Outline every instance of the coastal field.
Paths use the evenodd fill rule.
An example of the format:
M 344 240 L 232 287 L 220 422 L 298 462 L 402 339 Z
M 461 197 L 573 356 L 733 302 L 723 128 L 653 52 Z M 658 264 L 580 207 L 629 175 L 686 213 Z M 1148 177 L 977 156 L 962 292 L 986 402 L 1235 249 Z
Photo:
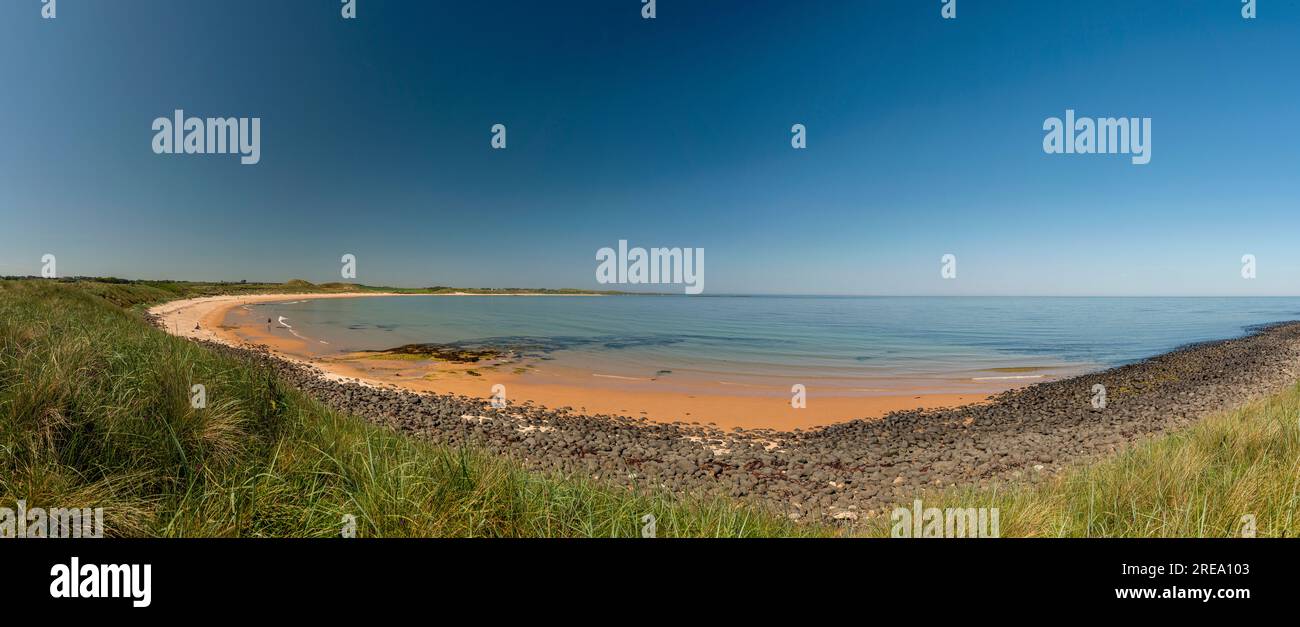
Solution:
M 265 353 L 176 337 L 150 325 L 145 309 L 168 301 L 222 293 L 223 285 L 6 280 L 0 286 L 0 501 L 104 507 L 109 536 L 337 536 L 346 517 L 355 516 L 359 536 L 640 536 L 651 515 L 659 536 L 888 536 L 891 510 L 922 500 L 926 508 L 999 508 L 1001 536 L 1293 536 L 1300 533 L 1295 515 L 1300 484 L 1300 389 L 1296 387 L 1297 329 L 1286 324 L 1237 340 L 1190 348 L 1138 364 L 1007 392 L 982 405 L 946 410 L 897 412 L 879 420 L 853 421 L 806 433 L 738 432 L 560 412 L 532 405 L 499 412 L 481 400 L 356 385 Z M 1085 397 L 1097 380 L 1112 388 L 1112 414 L 1060 405 L 1059 398 Z M 266 287 L 281 294 L 331 290 L 297 284 Z M 206 408 L 192 407 L 193 383 L 206 386 Z

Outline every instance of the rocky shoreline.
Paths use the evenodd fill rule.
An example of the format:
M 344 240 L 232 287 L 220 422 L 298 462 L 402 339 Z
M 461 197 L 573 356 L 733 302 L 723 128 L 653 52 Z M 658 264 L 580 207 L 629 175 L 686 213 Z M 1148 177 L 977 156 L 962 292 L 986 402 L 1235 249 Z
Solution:
M 1031 478 L 1060 470 L 1067 464 L 1114 452 L 1129 442 L 1183 427 L 1204 416 L 1277 392 L 1300 378 L 1300 321 L 1255 328 L 1247 337 L 1192 345 L 1133 364 L 1063 380 L 1041 383 L 999 394 L 988 403 L 949 409 L 898 411 L 878 419 L 854 420 L 807 431 L 723 430 L 686 423 L 665 424 L 615 415 L 583 415 L 570 408 L 546 408 L 526 403 L 495 409 L 486 400 L 452 395 L 429 394 L 328 379 L 312 367 L 278 358 L 263 348 L 238 348 L 206 341 L 213 349 L 272 368 L 286 381 L 331 407 L 443 445 L 469 444 L 512 457 L 533 470 L 594 479 L 616 485 L 746 499 L 799 520 L 850 522 L 884 512 L 929 488 Z M 1105 408 L 1093 407 L 1098 383 L 1106 388 Z

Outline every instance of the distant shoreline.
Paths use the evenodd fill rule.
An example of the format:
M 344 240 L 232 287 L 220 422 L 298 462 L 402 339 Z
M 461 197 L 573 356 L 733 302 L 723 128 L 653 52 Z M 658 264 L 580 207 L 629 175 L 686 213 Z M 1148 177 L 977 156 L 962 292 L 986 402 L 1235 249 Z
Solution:
M 355 293 L 359 295 L 469 295 L 473 296 L 506 295 L 538 296 L 544 295 L 593 296 L 687 296 L 679 292 L 626 291 L 620 290 L 581 290 L 574 288 L 469 288 L 435 287 L 406 288 L 334 282 L 317 284 L 299 280 L 293 280 L 282 283 L 254 281 L 222 281 L 210 282 L 161 279 L 123 279 L 115 277 L 67 276 L 52 279 L 33 275 L 2 275 L 0 280 L 54 281 L 63 283 L 88 282 L 133 285 L 179 285 L 235 287 L 250 289 L 246 295 L 260 295 L 273 290 L 297 285 L 323 289 L 309 295 Z M 1300 294 L 1160 294 L 1154 295 L 1106 294 L 874 294 L 775 293 L 765 292 L 742 293 L 712 291 L 689 297 L 698 298 L 747 298 L 906 299 L 1122 299 L 1148 300 L 1171 299 L 1275 299 L 1300 298 Z

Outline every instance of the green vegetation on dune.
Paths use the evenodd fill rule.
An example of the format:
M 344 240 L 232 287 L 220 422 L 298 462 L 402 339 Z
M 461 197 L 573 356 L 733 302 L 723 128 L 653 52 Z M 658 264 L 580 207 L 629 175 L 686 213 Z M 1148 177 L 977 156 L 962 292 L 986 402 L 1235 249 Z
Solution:
M 792 524 L 784 518 L 727 501 L 699 501 L 660 494 L 635 493 L 597 483 L 532 474 L 507 459 L 475 450 L 440 447 L 332 411 L 281 383 L 270 372 L 152 328 L 132 306 L 207 294 L 209 290 L 276 291 L 246 284 L 0 280 L 0 505 L 11 507 L 21 498 L 30 507 L 103 507 L 107 534 L 117 536 L 339 536 L 345 515 L 356 516 L 358 536 L 539 536 L 582 537 L 641 536 L 643 515 L 654 514 L 659 537 L 827 535 L 827 529 Z M 191 408 L 191 384 L 206 386 L 205 409 Z
M 1241 537 L 1252 532 L 1258 537 L 1300 537 L 1300 384 L 1283 392 L 1229 412 L 1210 416 L 1187 429 L 1135 444 L 1110 457 L 1073 468 L 1037 484 L 1020 483 L 993 489 L 966 488 L 920 496 L 926 508 L 999 508 L 1002 537 Z M 888 518 L 874 520 L 863 530 L 869 535 L 887 536 L 891 532 Z
M 523 294 L 570 295 L 634 295 L 634 293 L 604 290 L 584 290 L 569 288 L 552 289 L 540 288 L 462 288 L 439 286 L 416 288 L 401 288 L 338 282 L 316 284 L 296 278 L 283 283 L 222 282 L 217 283 L 163 280 L 127 280 L 108 277 L 70 277 L 43 281 L 75 286 L 105 298 L 118 305 L 155 304 L 171 300 L 209 296 L 250 294 L 351 293 L 446 294 L 460 293 L 482 295 Z M 2 277 L 7 281 L 38 280 L 31 277 Z

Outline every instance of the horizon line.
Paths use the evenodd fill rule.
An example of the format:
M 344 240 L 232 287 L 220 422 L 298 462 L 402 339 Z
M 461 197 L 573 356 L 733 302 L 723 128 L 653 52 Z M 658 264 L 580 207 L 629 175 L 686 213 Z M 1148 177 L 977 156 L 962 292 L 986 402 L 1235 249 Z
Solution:
M 307 281 L 312 285 L 329 285 L 344 284 L 370 288 L 414 289 L 440 288 L 454 290 L 571 290 L 595 294 L 615 292 L 619 294 L 653 296 L 733 297 L 874 298 L 1299 298 L 1300 294 L 1032 294 L 997 294 L 871 293 L 726 292 L 708 293 L 690 295 L 675 291 L 666 292 L 598 289 L 571 287 L 490 287 L 426 285 L 412 286 L 372 284 L 342 281 L 327 281 L 319 283 Z M 108 282 L 112 280 L 145 283 L 177 282 L 182 283 L 287 285 L 290 281 L 306 281 L 305 279 L 291 279 L 280 281 L 254 280 L 197 280 L 168 278 L 156 279 L 80 275 L 51 278 L 31 275 L 6 275 L 0 278 L 8 280 L 82 280 Z

